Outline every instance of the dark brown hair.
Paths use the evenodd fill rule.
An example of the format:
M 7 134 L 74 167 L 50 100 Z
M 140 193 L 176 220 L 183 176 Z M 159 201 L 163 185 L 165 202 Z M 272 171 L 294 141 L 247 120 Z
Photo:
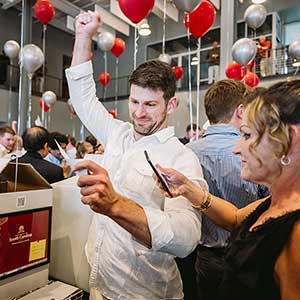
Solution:
M 133 84 L 141 87 L 151 89 L 156 91 L 157 90 L 162 91 L 166 104 L 175 94 L 176 86 L 176 82 L 175 75 L 171 67 L 167 64 L 163 62 L 156 60 L 150 60 L 138 66 L 136 70 L 135 69 L 133 73 L 129 80 L 130 87 Z

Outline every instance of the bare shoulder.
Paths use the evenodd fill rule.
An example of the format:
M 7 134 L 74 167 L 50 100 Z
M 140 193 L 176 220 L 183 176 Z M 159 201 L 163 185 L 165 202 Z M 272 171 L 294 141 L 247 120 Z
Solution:
M 289 239 L 280 255 L 277 260 L 275 266 L 275 276 L 278 283 L 280 287 L 281 295 L 281 299 L 287 300 L 292 299 L 297 299 L 300 294 L 300 255 L 299 257 L 300 249 L 300 219 L 294 225 L 292 232 Z

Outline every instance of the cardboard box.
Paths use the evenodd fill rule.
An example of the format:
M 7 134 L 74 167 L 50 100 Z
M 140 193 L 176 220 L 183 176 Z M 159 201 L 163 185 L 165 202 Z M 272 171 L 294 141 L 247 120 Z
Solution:
M 0 300 L 17 297 L 28 291 L 44 286 L 48 283 L 51 233 L 51 223 L 52 201 L 53 193 L 51 185 L 29 164 L 18 163 L 17 176 L 17 185 L 14 184 L 16 173 L 16 164 L 0 161 L 0 171 L 8 180 L 8 192 L 4 193 L 0 193 L 0 242 L 1 246 L 0 251 Z

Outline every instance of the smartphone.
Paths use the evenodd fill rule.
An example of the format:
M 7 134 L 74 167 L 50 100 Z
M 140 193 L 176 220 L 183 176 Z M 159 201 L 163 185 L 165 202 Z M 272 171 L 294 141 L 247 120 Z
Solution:
M 169 185 L 166 179 L 162 173 L 156 168 L 150 159 L 148 154 L 146 150 L 145 149 L 144 153 L 147 161 L 156 175 L 158 179 L 162 185 L 164 189 L 169 195 L 171 197 L 173 197 L 172 193 L 171 193 Z

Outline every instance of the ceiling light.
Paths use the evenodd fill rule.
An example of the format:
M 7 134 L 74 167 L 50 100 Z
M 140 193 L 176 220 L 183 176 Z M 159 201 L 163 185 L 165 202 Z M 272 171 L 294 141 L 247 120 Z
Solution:
M 265 0 L 252 0 L 252 3 L 255 4 L 261 4 L 267 1 Z
M 138 29 L 139 35 L 144 36 L 149 36 L 151 34 L 151 30 L 149 25 L 147 19 L 145 19 L 138 25 Z
M 198 60 L 197 56 L 195 56 L 192 58 L 191 65 L 198 65 Z

